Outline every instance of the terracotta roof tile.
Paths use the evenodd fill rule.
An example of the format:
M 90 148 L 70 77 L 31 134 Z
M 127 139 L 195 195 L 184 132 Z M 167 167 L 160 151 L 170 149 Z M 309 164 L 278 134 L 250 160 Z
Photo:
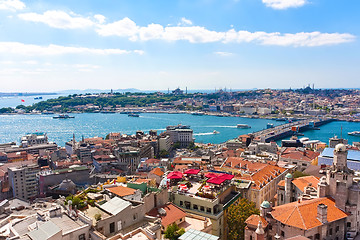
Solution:
M 321 154 L 310 150 L 307 150 L 301 151 L 295 148 L 286 148 L 284 152 L 281 155 L 282 158 L 298 160 L 311 162 L 312 161 L 318 157 Z
M 330 222 L 336 221 L 347 217 L 349 215 L 335 206 L 335 201 L 330 198 L 316 198 L 318 199 L 309 200 L 298 203 L 298 202 L 289 203 L 284 205 L 278 206 L 273 208 L 271 212 L 272 217 L 283 224 L 306 230 L 314 228 L 323 225 L 317 218 L 317 208 L 319 204 L 324 204 L 328 206 L 327 215 L 327 221 Z
M 159 168 L 155 168 L 149 172 L 153 174 L 154 174 L 160 177 L 164 175 L 164 172 Z
M 263 228 L 266 228 L 268 224 L 269 223 L 265 220 L 266 219 L 258 215 L 254 214 L 252 215 L 248 218 L 246 219 L 245 223 L 248 225 L 252 225 L 253 227 L 257 227 L 260 220 L 262 222 L 263 226 Z
M 158 208 L 155 208 L 148 212 L 147 215 L 161 218 L 162 225 L 166 228 L 169 225 L 173 223 L 174 223 L 182 218 L 185 218 L 186 214 L 185 212 L 173 204 L 172 203 L 168 203 Z M 159 208 L 165 209 L 166 213 L 165 215 L 161 215 L 158 211 Z
M 309 185 L 309 184 L 316 189 L 317 189 L 318 185 L 317 185 L 319 182 L 319 178 L 312 176 L 306 176 L 304 177 L 300 177 L 293 180 L 292 182 L 299 190 L 303 191 L 305 187 Z
M 113 187 L 106 189 L 109 191 L 113 193 L 118 196 L 122 197 L 135 194 L 136 190 L 134 189 L 122 186 L 116 186 L 118 187 Z

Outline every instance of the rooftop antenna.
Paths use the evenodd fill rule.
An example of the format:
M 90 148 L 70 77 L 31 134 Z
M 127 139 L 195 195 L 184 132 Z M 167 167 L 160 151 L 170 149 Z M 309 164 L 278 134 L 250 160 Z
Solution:
M 168 89 L 168 95 L 169 93 L 169 87 Z
M 186 88 L 186 95 L 187 93 L 187 86 Z

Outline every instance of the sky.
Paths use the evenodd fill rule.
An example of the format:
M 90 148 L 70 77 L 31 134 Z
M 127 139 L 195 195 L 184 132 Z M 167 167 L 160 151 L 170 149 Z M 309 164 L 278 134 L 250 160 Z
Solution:
M 142 90 L 165 90 L 169 88 L 208 89 L 230 88 L 235 89 L 274 88 L 300 88 L 312 83 L 317 88 L 360 88 L 360 46 L 359 42 L 360 30 L 360 0 L 100 0 L 30 0 L 0 0 L 0 92 L 49 92 L 72 89 L 113 89 L 136 88 Z

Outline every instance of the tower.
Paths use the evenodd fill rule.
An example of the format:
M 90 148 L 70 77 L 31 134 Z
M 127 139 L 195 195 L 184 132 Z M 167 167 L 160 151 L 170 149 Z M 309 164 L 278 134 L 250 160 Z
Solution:
M 269 202 L 267 201 L 263 201 L 261 205 L 260 206 L 260 216 L 265 218 L 268 212 L 271 212 L 272 208 Z
M 285 177 L 285 203 L 290 203 L 292 199 L 291 200 L 292 196 L 292 182 L 293 178 L 292 174 L 288 173 Z
M 333 164 L 331 168 L 327 170 L 326 181 L 329 188 L 329 195 L 335 199 L 335 203 L 337 207 L 344 211 L 345 211 L 345 207 L 348 200 L 348 189 L 352 186 L 353 180 L 354 175 L 352 170 L 348 169 L 347 164 L 347 155 L 348 153 L 345 144 L 338 144 L 335 146 L 334 153 Z
M 318 185 L 317 197 L 319 198 L 327 196 L 327 188 L 326 177 L 324 176 L 322 177 L 321 177 L 319 182 Z

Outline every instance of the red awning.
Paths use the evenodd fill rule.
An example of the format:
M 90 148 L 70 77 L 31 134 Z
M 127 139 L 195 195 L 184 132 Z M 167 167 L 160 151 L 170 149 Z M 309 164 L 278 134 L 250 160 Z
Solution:
M 217 177 L 223 178 L 227 180 L 232 180 L 230 179 L 234 178 L 234 175 L 228 174 L 221 174 Z
M 215 178 L 209 178 L 211 179 L 207 180 L 207 184 L 208 183 L 219 185 L 223 183 L 225 180 L 226 182 L 226 179 L 217 177 L 213 177 Z
M 217 174 L 210 172 L 204 175 L 206 176 L 204 177 L 209 178 L 213 178 L 219 176 Z
M 168 180 L 169 179 L 181 179 L 183 178 L 183 174 L 182 173 L 177 171 L 174 171 L 170 173 L 167 175 Z
M 190 174 L 195 175 L 199 173 L 200 171 L 200 169 L 189 169 L 185 171 L 184 174 Z

